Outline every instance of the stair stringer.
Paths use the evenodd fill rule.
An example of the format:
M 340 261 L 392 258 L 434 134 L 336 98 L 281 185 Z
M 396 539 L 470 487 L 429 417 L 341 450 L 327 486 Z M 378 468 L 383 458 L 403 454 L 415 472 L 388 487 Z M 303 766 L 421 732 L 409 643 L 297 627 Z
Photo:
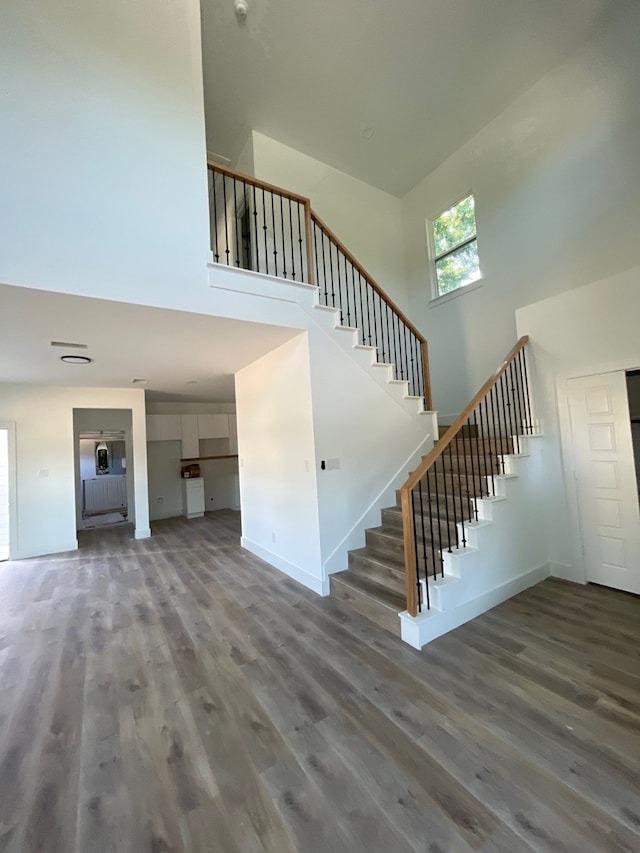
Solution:
M 495 496 L 477 499 L 478 521 L 464 524 L 468 547 L 443 553 L 444 579 L 428 580 L 431 608 L 413 618 L 405 611 L 400 614 L 402 640 L 419 649 L 432 640 L 452 630 L 548 576 L 549 569 L 544 541 L 542 511 L 544 496 L 541 460 L 543 436 L 530 436 L 520 443 L 522 453 L 505 456 L 505 474 L 494 476 Z

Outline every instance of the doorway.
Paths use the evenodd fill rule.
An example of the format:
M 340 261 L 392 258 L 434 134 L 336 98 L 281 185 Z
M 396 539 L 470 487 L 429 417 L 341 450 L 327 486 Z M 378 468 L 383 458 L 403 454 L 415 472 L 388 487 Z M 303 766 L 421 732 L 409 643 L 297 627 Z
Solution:
M 6 428 L 0 428 L 0 561 L 5 561 L 9 559 L 10 549 L 10 527 L 9 504 L 9 430 Z
M 608 373 L 579 377 L 568 381 L 569 401 L 578 510 L 583 548 L 586 580 L 640 595 L 640 512 L 626 372 L 622 370 Z
M 84 432 L 79 433 L 80 505 L 81 529 L 90 529 L 126 523 L 128 519 L 127 475 L 126 442 L 124 430 Z

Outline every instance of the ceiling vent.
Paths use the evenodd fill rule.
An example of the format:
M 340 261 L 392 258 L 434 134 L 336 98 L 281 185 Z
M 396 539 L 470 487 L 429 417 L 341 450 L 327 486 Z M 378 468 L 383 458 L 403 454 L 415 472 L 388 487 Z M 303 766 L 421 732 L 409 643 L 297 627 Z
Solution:
M 87 349 L 88 347 L 86 344 L 69 342 L 55 341 L 51 341 L 50 344 L 53 347 L 58 347 L 68 349 Z

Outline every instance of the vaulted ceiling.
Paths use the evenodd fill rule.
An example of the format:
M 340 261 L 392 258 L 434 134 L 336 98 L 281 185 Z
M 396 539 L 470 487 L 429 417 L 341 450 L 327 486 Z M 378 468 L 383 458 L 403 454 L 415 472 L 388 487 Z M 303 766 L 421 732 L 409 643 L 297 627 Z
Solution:
M 242 20 L 235 14 L 233 0 L 202 0 L 204 81 L 208 149 L 234 159 L 253 128 L 395 195 L 402 195 L 537 80 L 597 31 L 607 10 L 622 0 L 322 0 L 248 0 L 248 15 Z

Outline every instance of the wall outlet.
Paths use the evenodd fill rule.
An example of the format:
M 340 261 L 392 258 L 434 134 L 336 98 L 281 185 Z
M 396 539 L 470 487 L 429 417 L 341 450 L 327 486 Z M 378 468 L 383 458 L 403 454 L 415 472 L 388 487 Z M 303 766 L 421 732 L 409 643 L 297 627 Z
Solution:
M 39 477 L 42 478 L 48 478 L 49 474 L 49 470 L 47 469 L 41 469 L 39 472 Z
M 156 503 L 158 504 L 162 504 L 163 502 L 163 497 L 157 497 L 156 499 Z
M 276 541 L 276 536 L 275 532 L 272 532 L 272 543 L 275 543 Z

